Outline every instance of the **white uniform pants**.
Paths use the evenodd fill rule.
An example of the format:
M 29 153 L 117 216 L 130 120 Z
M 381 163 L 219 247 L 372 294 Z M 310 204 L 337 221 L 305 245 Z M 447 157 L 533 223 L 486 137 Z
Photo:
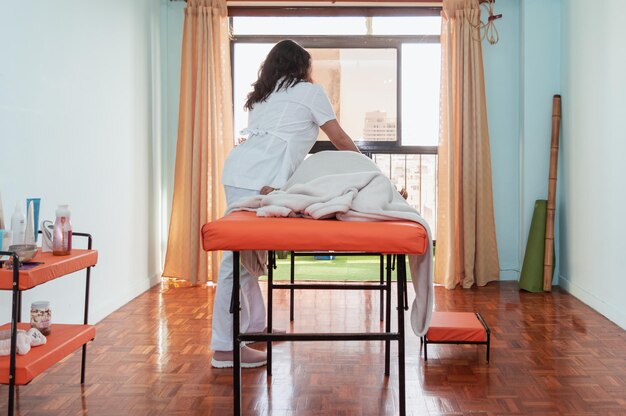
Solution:
M 233 253 L 229 251 L 224 251 L 218 275 L 218 279 L 214 301 L 212 326 L 211 349 L 215 351 L 232 351 L 233 343 L 233 316 L 230 312 L 230 305 L 233 282 Z M 240 326 L 241 332 L 259 332 L 264 330 L 266 315 L 265 306 L 258 281 L 242 266 L 240 270 L 240 283 L 241 317 Z M 238 200 L 260 194 L 258 191 L 234 187 L 225 186 L 226 200 L 229 205 Z

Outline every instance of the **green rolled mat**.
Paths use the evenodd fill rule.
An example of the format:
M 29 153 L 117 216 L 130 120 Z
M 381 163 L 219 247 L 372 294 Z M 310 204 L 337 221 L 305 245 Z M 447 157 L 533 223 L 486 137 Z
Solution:
M 547 212 L 547 200 L 536 200 L 532 219 L 523 263 L 519 281 L 519 288 L 531 292 L 543 292 L 544 259 L 545 253 L 545 239 Z

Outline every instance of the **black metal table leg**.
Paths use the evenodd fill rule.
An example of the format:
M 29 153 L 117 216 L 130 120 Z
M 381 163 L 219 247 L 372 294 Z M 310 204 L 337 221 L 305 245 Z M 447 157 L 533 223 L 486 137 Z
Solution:
M 90 273 L 91 267 L 88 267 L 86 271 L 86 284 L 85 295 L 84 318 L 84 325 L 88 324 L 89 299 L 90 285 Z M 86 362 L 87 344 L 83 344 L 82 348 L 81 371 L 81 384 L 84 384 L 85 380 L 86 366 Z M 91 247 L 91 239 L 89 244 Z
M 295 282 L 295 252 L 291 250 L 290 255 L 290 283 L 293 285 Z M 292 287 L 290 290 L 290 322 L 294 322 L 294 290 Z
M 271 334 L 273 326 L 273 318 L 272 320 L 273 312 L 273 271 L 275 260 L 275 251 L 269 251 L 268 254 L 268 306 L 267 311 L 268 315 L 267 322 L 267 333 Z M 269 378 L 272 374 L 272 344 L 271 340 L 267 340 L 267 375 Z M 292 291 L 293 294 L 293 288 Z
M 399 399 L 400 415 L 402 416 L 406 415 L 405 378 L 405 351 L 404 312 L 404 308 L 402 307 L 404 299 L 403 291 L 406 280 L 406 270 L 405 255 L 398 255 L 397 282 L 397 294 L 398 326 L 398 363 L 399 385 Z
M 386 270 L 386 303 L 385 312 L 386 316 L 385 325 L 385 330 L 387 333 L 391 332 L 391 255 L 387 255 Z M 388 339 L 385 343 L 385 376 L 390 376 L 390 342 Z
M 382 287 L 380 290 L 380 321 L 384 321 L 384 290 Z M 384 255 L 380 253 L 380 285 L 382 286 L 384 283 Z
M 89 307 L 90 293 L 90 275 L 91 267 L 86 268 L 86 283 L 85 294 L 84 317 L 84 325 L 88 324 Z M 84 384 L 85 380 L 86 366 L 86 362 L 87 344 L 83 344 L 82 348 L 81 369 L 81 384 Z M 93 240 L 91 234 L 85 233 L 78 233 L 78 232 L 72 234 L 75 236 L 87 237 L 88 241 L 87 247 L 90 251 L 92 248 L 92 242 Z
M 239 340 L 240 334 L 240 298 L 239 294 L 240 286 L 240 253 L 237 251 L 233 251 L 233 283 L 232 287 L 233 325 L 233 377 L 234 405 L 233 414 L 237 416 L 241 415 L 241 367 L 240 344 Z
M 17 318 L 17 322 L 22 322 L 22 292 L 20 291 L 18 291 L 18 303 Z
M 9 375 L 9 386 L 8 415 L 12 416 L 14 412 L 15 400 L 15 386 L 16 364 L 16 357 L 17 327 L 19 311 L 19 259 L 16 253 L 5 252 L 1 254 L 12 255 L 13 267 L 12 309 L 11 330 L 10 362 Z
M 402 283 L 403 284 L 404 302 L 404 310 L 407 311 L 409 310 L 408 295 L 407 283 L 408 279 L 406 271 L 406 263 L 404 263 L 405 277 Z M 406 258 L 405 260 L 402 261 L 406 261 Z
M 85 313 L 83 321 L 85 325 L 89 324 L 89 289 L 91 286 L 91 267 L 87 267 L 85 281 Z M 80 384 L 85 384 L 85 370 L 87 363 L 87 344 L 83 344 L 83 353 L 81 361 L 80 372 Z M 91 238 L 91 234 L 76 233 L 76 235 L 80 235 L 87 238 L 87 249 L 91 251 L 91 246 L 93 239 Z
M 490 335 L 491 331 L 481 314 L 478 312 L 476 312 L 476 316 L 483 326 L 485 330 L 486 334 L 486 363 L 489 364 L 490 356 Z

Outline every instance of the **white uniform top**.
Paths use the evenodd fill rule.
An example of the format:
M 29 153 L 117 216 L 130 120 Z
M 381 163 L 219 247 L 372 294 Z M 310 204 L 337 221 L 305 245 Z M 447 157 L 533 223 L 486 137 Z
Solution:
M 255 190 L 259 190 L 264 186 L 270 186 L 277 189 L 283 186 L 314 145 L 319 133 L 319 126 L 336 118 L 334 111 L 326 94 L 321 86 L 306 82 L 301 82 L 292 87 L 273 92 L 264 102 L 256 103 L 249 114 L 248 127 L 241 132 L 249 135 L 248 139 L 231 151 L 225 163 L 222 178 L 222 185 Z

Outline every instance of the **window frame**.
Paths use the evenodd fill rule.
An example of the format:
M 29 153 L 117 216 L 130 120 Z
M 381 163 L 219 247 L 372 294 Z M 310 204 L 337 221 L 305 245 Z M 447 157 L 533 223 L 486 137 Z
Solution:
M 227 9 L 229 17 L 237 16 L 260 17 L 292 17 L 297 16 L 320 17 L 346 16 L 363 17 L 396 16 L 440 16 L 442 11 L 442 6 L 350 6 L 346 5 L 336 6 L 316 6 L 308 5 L 298 6 L 294 5 L 288 6 L 235 6 L 229 5 Z M 423 0 L 426 2 L 432 2 L 429 0 Z
M 289 35 L 289 38 L 297 42 L 305 48 L 379 49 L 396 49 L 397 88 L 396 105 L 397 120 L 395 141 L 358 141 L 357 145 L 361 151 L 369 156 L 374 153 L 381 154 L 438 154 L 438 146 L 402 146 L 402 47 L 403 43 L 440 44 L 440 36 L 436 35 L 332 35 L 328 36 L 310 35 Z M 264 43 L 273 44 L 285 39 L 285 35 L 237 35 L 231 34 L 230 50 L 231 54 L 231 72 L 234 80 L 234 53 L 235 45 L 239 43 L 245 44 Z M 255 14 L 232 14 L 237 17 L 243 15 L 260 17 L 281 16 L 302 16 L 302 14 L 293 13 L 294 9 L 273 9 L 271 14 L 266 11 L 269 9 L 258 9 Z M 330 141 L 317 141 L 309 153 L 316 153 L 321 151 L 336 149 Z M 429 8 L 422 9 L 420 13 L 393 14 L 400 16 L 431 16 L 439 14 L 440 9 Z M 344 14 L 319 13 L 322 8 L 316 8 L 319 14 L 306 14 L 310 16 L 340 16 Z M 361 17 L 376 16 L 388 16 L 389 14 L 379 13 L 381 14 L 356 14 Z

